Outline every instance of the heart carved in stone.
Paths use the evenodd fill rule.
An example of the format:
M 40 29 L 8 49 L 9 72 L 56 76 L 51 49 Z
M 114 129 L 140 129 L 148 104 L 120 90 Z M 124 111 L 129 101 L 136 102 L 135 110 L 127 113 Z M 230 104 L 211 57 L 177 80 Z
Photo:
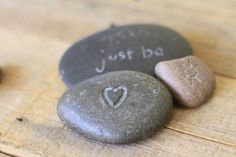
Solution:
M 126 99 L 128 94 L 128 90 L 126 86 L 118 86 L 116 87 L 108 87 L 103 90 L 103 97 L 105 101 L 107 104 L 115 109 L 119 107 L 125 100 Z

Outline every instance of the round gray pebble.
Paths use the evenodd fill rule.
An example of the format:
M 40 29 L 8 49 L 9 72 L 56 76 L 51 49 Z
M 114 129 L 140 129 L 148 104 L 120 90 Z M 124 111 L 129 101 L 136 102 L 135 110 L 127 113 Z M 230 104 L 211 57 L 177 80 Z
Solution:
M 112 72 L 94 77 L 88 80 L 84 81 L 68 90 L 60 99 L 58 105 L 58 114 L 60 118 L 64 123 L 75 131 L 89 138 L 108 143 L 118 143 L 116 144 L 136 142 L 152 135 L 159 129 L 160 129 L 170 116 L 173 108 L 172 98 L 166 87 L 157 79 L 144 73 L 131 71 L 118 71 L 116 72 Z

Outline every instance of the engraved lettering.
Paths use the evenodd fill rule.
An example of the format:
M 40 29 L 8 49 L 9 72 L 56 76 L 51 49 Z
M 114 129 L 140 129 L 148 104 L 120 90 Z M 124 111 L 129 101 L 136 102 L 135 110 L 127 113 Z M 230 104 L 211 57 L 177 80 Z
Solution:
M 127 55 L 129 60 L 132 60 L 132 54 L 135 52 L 133 50 L 129 49 L 127 51 Z
M 109 60 L 113 61 L 117 60 L 117 55 L 115 54 L 114 56 L 110 55 L 108 57 Z
M 99 67 L 95 67 L 97 68 L 95 69 L 97 73 L 102 73 L 105 69 L 106 62 L 104 58 L 102 60 L 102 65 L 99 69 Z
M 122 50 L 116 53 L 112 53 L 107 56 L 105 56 L 104 49 L 100 50 L 101 55 L 102 53 L 103 58 L 101 62 L 103 62 L 102 63 L 101 67 L 97 66 L 96 68 L 96 72 L 99 73 L 100 73 L 104 72 L 105 68 L 110 64 L 105 62 L 111 61 L 111 62 L 127 60 L 125 61 L 132 61 L 135 56 L 136 58 L 136 55 L 141 55 L 141 56 L 144 60 L 151 59 L 155 57 L 159 57 L 164 56 L 164 52 L 163 48 L 159 47 L 153 48 L 146 48 L 143 46 L 141 46 L 139 50 L 141 50 L 136 52 L 134 50 L 129 48 L 125 50 Z
M 153 55 L 153 51 L 150 49 L 145 49 L 145 48 L 143 45 L 141 48 L 143 56 L 144 59 L 151 58 Z
M 124 51 L 120 51 L 118 54 L 118 55 L 120 59 L 121 60 L 122 60 L 126 59 L 126 55 L 125 55 Z
M 164 56 L 164 52 L 162 48 L 158 47 L 160 48 L 156 48 L 154 52 L 155 55 L 158 56 Z

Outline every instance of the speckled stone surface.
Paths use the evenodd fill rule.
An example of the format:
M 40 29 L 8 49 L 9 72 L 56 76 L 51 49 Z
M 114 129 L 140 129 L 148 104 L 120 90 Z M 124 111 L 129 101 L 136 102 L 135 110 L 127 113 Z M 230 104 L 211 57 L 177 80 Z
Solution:
M 82 81 L 97 75 L 108 72 L 124 70 L 131 70 L 143 72 L 154 76 L 154 72 L 153 70 L 156 63 L 160 61 L 174 59 L 184 57 L 192 54 L 192 49 L 189 43 L 178 33 L 168 28 L 156 25 L 139 24 L 139 25 L 118 26 L 112 27 L 104 31 L 95 34 L 77 42 L 69 48 L 63 56 L 61 60 L 59 69 L 63 80 L 68 87 L 70 87 Z
M 156 76 L 164 82 L 168 87 L 173 94 L 174 97 L 177 102 L 188 107 L 195 107 L 201 105 L 206 102 L 213 93 L 213 92 L 215 88 L 215 78 L 213 73 L 209 67 L 199 59 L 196 57 L 192 56 L 188 56 L 183 58 L 169 61 L 165 61 L 161 62 L 156 65 L 155 70 Z
M 166 87 L 159 81 L 155 78 L 143 73 L 131 71 L 120 71 L 109 73 L 94 77 L 88 80 L 84 81 L 68 90 L 60 99 L 58 105 L 58 114 L 60 118 L 64 123 L 75 131 L 89 138 L 108 143 L 116 143 L 118 144 L 135 142 L 146 138 L 154 134 L 167 121 L 171 114 L 173 105 L 172 102 L 172 98 Z

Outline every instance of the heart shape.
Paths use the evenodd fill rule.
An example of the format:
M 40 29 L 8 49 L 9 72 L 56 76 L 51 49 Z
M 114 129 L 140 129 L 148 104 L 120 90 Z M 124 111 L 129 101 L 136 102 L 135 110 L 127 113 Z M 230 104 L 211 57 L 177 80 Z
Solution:
M 116 87 L 108 87 L 103 90 L 103 97 L 107 104 L 115 109 L 119 107 L 125 100 L 127 98 L 128 90 L 126 86 L 118 86 Z M 115 101 L 110 98 L 109 93 L 109 92 L 113 92 L 113 94 L 119 92 L 121 89 L 121 93 L 122 92 L 120 97 L 116 100 Z

